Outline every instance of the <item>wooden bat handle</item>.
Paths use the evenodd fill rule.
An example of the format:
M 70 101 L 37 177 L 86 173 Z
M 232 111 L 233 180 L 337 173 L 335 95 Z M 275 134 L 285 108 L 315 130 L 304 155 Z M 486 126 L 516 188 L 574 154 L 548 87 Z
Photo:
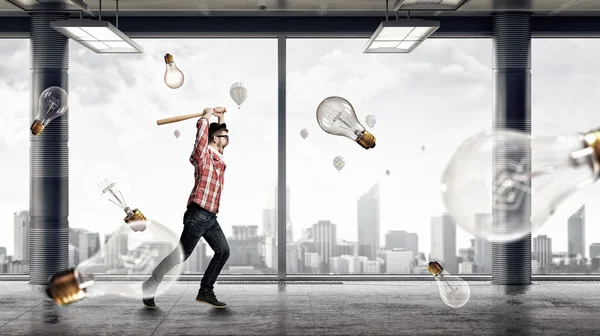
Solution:
M 178 122 L 189 119 L 199 117 L 205 114 L 203 113 L 205 112 L 201 112 L 193 114 L 179 116 L 173 117 L 157 120 L 157 125 L 161 125 L 173 123 Z M 224 109 L 225 113 L 227 110 L 225 107 Z
M 199 113 L 185 115 L 173 117 L 157 120 L 157 125 L 161 125 L 168 124 L 185 120 L 193 118 L 202 116 L 205 112 L 201 112 Z

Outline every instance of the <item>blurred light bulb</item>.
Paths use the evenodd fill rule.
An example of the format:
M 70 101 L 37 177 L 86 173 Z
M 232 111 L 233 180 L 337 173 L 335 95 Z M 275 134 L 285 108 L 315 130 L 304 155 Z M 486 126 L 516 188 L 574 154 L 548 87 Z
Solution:
M 470 289 L 467 283 L 460 278 L 449 274 L 439 263 L 434 261 L 429 263 L 428 268 L 429 271 L 434 277 L 437 282 L 441 298 L 444 303 L 453 308 L 459 308 L 466 304 L 470 298 Z
M 141 283 L 110 281 L 103 283 L 97 283 L 94 277 L 94 273 L 98 273 L 114 275 L 142 275 L 146 276 L 151 273 L 155 266 L 171 253 L 175 253 L 180 259 L 180 263 L 167 273 L 156 295 L 163 293 L 179 278 L 183 265 L 183 251 L 179 243 L 179 237 L 166 227 L 155 221 L 149 220 L 135 222 L 121 225 L 119 229 L 111 235 L 107 242 L 95 255 L 79 264 L 76 268 L 56 273 L 49 280 L 46 289 L 47 295 L 60 305 L 68 304 L 79 300 L 85 297 L 96 297 L 113 294 L 133 298 L 142 298 L 142 288 Z M 142 226 L 146 229 L 142 231 L 137 228 L 130 231 L 130 226 Z
M 600 172 L 599 158 L 600 150 L 600 130 L 582 134 L 562 136 L 533 137 L 523 132 L 505 130 L 477 134 L 464 142 L 452 157 L 443 174 L 441 188 L 442 196 L 448 210 L 458 225 L 475 236 L 498 242 L 510 241 L 518 239 L 542 226 L 564 199 L 579 189 L 595 182 Z M 512 211 L 520 209 L 528 193 L 532 194 L 532 200 L 536 205 L 523 204 L 531 209 L 531 225 L 520 220 L 520 216 L 515 216 L 516 220 L 511 220 L 509 216 L 498 219 L 493 228 L 490 220 L 484 221 L 476 220 L 476 214 L 491 214 L 493 209 Z M 492 168 L 494 155 L 497 159 Z M 531 152 L 532 163 L 528 158 Z
M 33 135 L 37 135 L 41 134 L 47 124 L 66 113 L 68 109 L 68 95 L 66 91 L 57 86 L 52 86 L 43 91 L 39 98 L 38 105 L 38 112 L 35 119 L 30 128 Z
M 123 209 L 126 214 L 124 220 L 126 223 L 130 223 L 134 221 L 143 221 L 147 218 L 137 209 L 132 209 L 128 207 L 123 196 L 117 187 L 116 182 L 112 182 L 106 179 L 98 185 L 101 190 L 103 195 L 107 195 L 110 201 L 116 205 Z M 139 224 L 131 227 L 140 230 L 145 230 L 141 224 Z
M 165 54 L 164 58 L 166 65 L 166 69 L 164 77 L 164 81 L 166 85 L 170 88 L 175 89 L 181 87 L 184 81 L 184 75 L 181 71 L 175 64 L 172 54 Z
M 363 148 L 368 149 L 375 147 L 375 142 L 376 138 L 369 132 L 365 128 L 358 120 L 354 109 L 349 101 L 341 97 L 334 96 L 324 99 L 319 105 L 316 114 L 317 120 L 321 128 L 326 132 L 333 135 L 344 136 L 360 144 Z

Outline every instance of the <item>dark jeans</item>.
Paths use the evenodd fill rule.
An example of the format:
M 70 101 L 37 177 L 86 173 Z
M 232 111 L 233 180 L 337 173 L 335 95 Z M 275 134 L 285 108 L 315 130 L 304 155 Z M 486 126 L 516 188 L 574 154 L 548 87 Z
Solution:
M 183 251 L 184 257 L 183 261 L 187 260 L 197 245 L 201 237 L 203 237 L 215 253 L 209 264 L 205 272 L 201 283 L 200 290 L 206 292 L 212 292 L 217 278 L 229 257 L 230 253 L 229 245 L 223 232 L 216 218 L 216 214 L 210 212 L 202 208 L 195 203 L 191 203 L 187 208 L 183 220 L 184 227 L 181 235 L 180 242 Z M 173 267 L 182 261 L 176 248 L 171 254 L 161 261 L 155 269 L 148 281 L 149 284 L 156 286 L 162 282 L 164 275 L 170 271 Z

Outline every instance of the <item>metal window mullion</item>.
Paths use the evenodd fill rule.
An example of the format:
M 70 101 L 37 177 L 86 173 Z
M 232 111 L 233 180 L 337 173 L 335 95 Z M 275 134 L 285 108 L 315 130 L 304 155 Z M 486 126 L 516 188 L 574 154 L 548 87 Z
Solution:
M 277 240 L 278 278 L 283 281 L 286 277 L 286 248 L 287 244 L 286 229 L 286 222 L 287 216 L 286 199 L 287 195 L 286 190 L 286 36 L 281 33 L 278 37 L 278 169 L 277 192 Z

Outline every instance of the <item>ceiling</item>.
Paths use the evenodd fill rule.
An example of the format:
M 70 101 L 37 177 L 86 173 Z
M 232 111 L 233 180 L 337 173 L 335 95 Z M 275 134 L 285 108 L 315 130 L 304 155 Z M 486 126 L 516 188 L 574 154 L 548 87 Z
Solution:
M 385 16 L 386 0 L 185 0 L 119 0 L 119 16 L 320 16 Z M 389 15 L 395 17 L 396 13 L 395 9 L 400 8 L 398 14 L 405 18 L 409 9 L 411 17 L 450 16 L 487 16 L 495 11 L 516 10 L 527 10 L 538 16 L 600 16 L 600 0 L 389 0 Z M 117 0 L 0 0 L 0 16 L 17 16 L 26 15 L 27 11 L 49 10 L 54 11 L 71 11 L 76 15 L 83 8 L 87 7 L 87 16 L 92 15 L 97 16 L 101 2 L 102 6 L 102 15 L 114 16 Z M 458 10 L 454 10 L 456 4 L 463 4 Z

